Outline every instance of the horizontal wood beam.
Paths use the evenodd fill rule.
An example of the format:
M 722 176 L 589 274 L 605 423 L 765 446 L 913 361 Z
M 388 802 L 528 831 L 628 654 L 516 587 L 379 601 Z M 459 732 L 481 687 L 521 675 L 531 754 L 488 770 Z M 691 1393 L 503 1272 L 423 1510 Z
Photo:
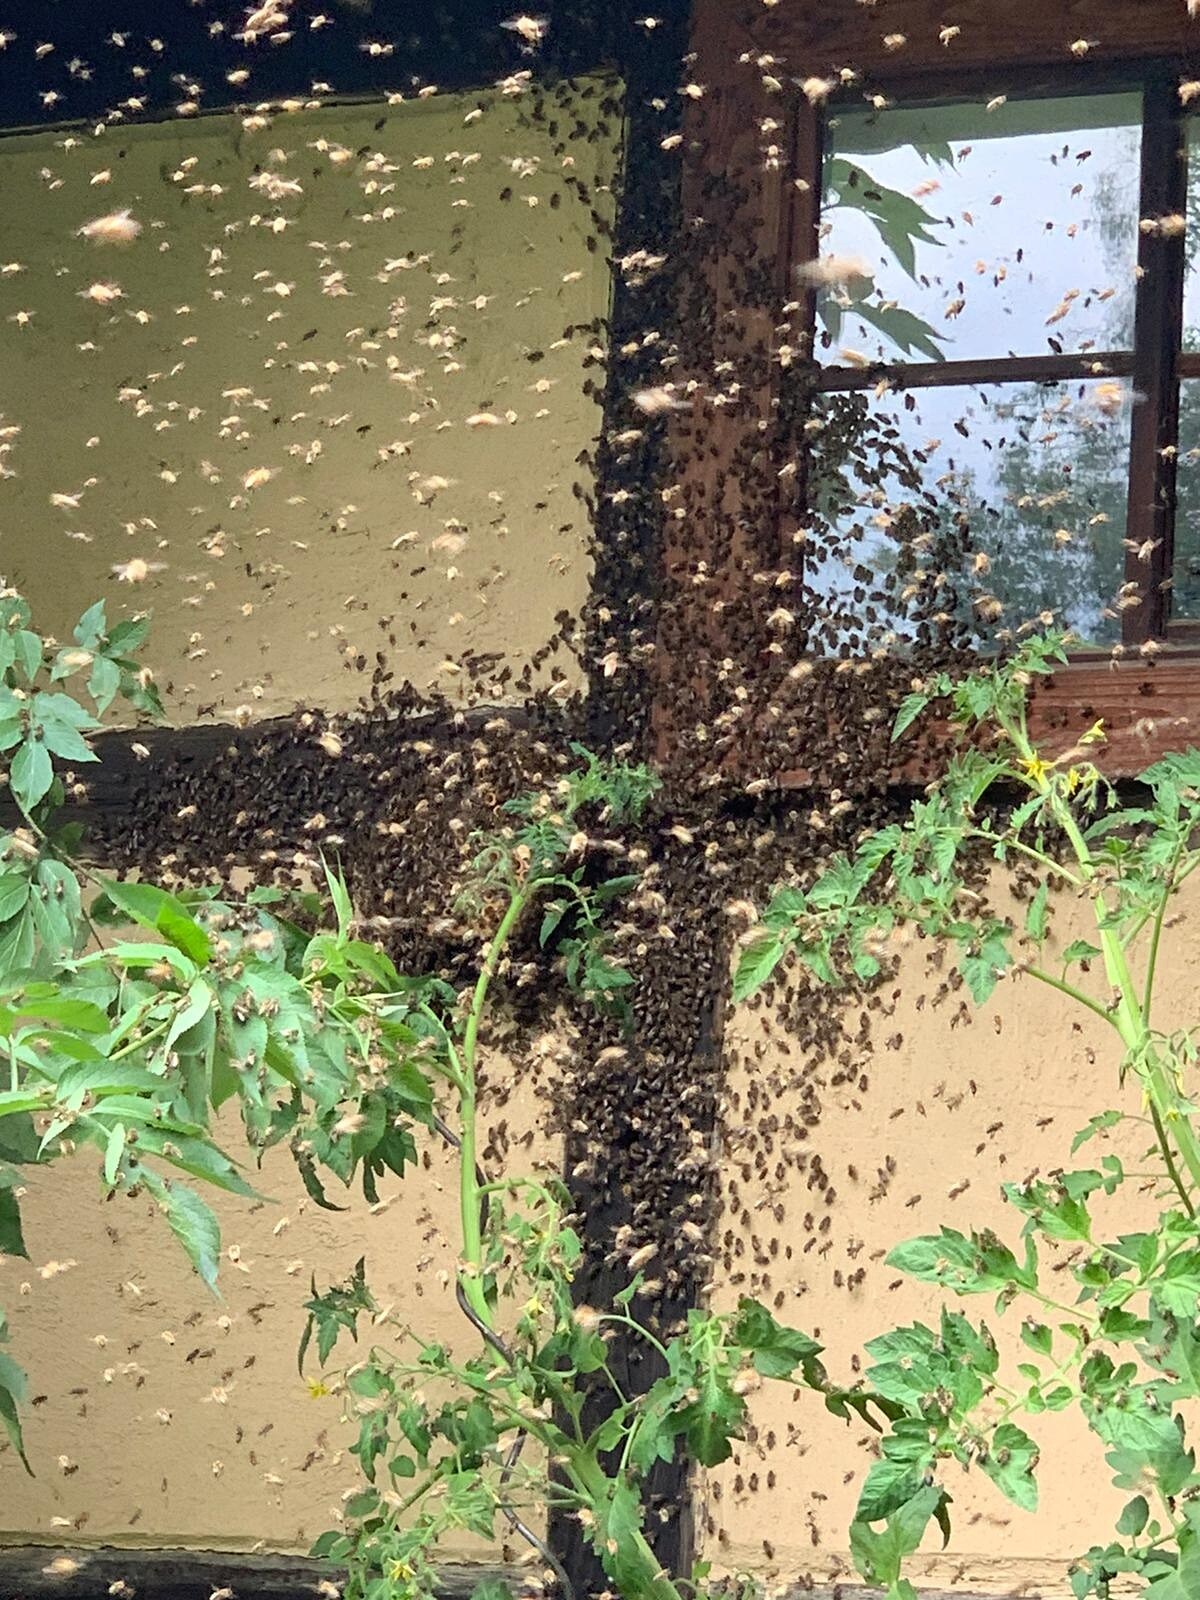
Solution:
M 259 747 L 278 747 L 287 740 L 316 739 L 323 730 L 339 731 L 356 724 L 356 716 L 313 713 L 306 728 L 299 712 L 291 716 L 263 719 L 241 728 L 225 722 L 106 730 L 91 739 L 98 763 L 78 766 L 74 774 L 86 791 L 83 797 L 68 798 L 61 820 L 87 822 L 88 818 L 116 817 L 127 806 L 134 791 L 153 784 L 158 777 L 193 770 L 197 772 L 250 753 Z M 426 739 L 435 744 L 468 737 L 493 719 L 502 718 L 515 729 L 530 727 L 534 719 L 528 706 L 483 706 L 460 711 L 447 707 L 394 718 L 396 744 L 412 739 Z M 15 808 L 0 798 L 0 823 L 12 826 Z
M 0 1596 L 7 1600 L 113 1600 L 209 1600 L 215 1591 L 232 1590 L 236 1600 L 300 1600 L 328 1593 L 319 1586 L 345 1583 L 346 1571 L 331 1563 L 299 1556 L 181 1549 L 122 1549 L 111 1547 L 72 1548 L 22 1545 L 0 1548 Z M 509 1582 L 516 1594 L 522 1589 L 518 1568 L 498 1565 L 448 1564 L 439 1569 L 438 1600 L 468 1600 L 477 1585 L 488 1580 Z
M 336 1565 L 299 1556 L 170 1549 L 77 1548 L 25 1545 L 0 1548 L 0 1600 L 114 1600 L 209 1600 L 215 1590 L 232 1589 L 234 1600 L 304 1600 L 328 1594 L 320 1585 L 343 1584 L 347 1573 Z M 477 1585 L 488 1580 L 507 1582 L 515 1596 L 523 1594 L 522 1570 L 514 1566 L 449 1564 L 439 1568 L 438 1600 L 468 1600 Z M 786 1593 L 788 1600 L 878 1600 L 879 1591 L 844 1583 L 811 1585 L 800 1577 Z M 957 1590 L 920 1589 L 920 1600 L 988 1600 L 984 1595 Z
M 1130 376 L 1134 368 L 1132 351 L 1108 351 L 1079 354 L 1054 354 L 921 363 L 872 363 L 864 366 L 818 365 L 815 369 L 816 388 L 823 391 L 869 390 L 885 380 L 893 387 L 906 389 L 939 386 L 1037 383 Z
M 1028 727 L 1034 743 L 1052 758 L 1065 752 L 1098 721 L 1103 721 L 1106 742 L 1087 746 L 1087 758 L 1112 780 L 1133 778 L 1168 753 L 1200 745 L 1200 652 L 1180 652 L 1149 665 L 1146 661 L 1075 660 L 1031 688 Z M 927 757 L 912 754 L 912 742 L 896 745 L 896 764 L 890 779 L 897 789 L 925 784 L 938 774 Z M 774 783 L 781 789 L 808 789 L 826 784 L 829 775 L 798 765 L 775 774 Z M 949 724 L 933 724 L 933 745 L 943 749 Z

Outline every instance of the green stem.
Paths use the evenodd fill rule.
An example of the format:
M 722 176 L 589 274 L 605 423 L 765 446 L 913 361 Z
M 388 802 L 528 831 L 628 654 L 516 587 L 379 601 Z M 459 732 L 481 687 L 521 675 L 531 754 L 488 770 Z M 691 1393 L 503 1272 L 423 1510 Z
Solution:
M 510 936 L 526 905 L 525 895 L 515 891 L 488 948 L 474 989 L 463 1036 L 461 1059 L 456 1065 L 460 1075 L 459 1094 L 460 1135 L 459 1157 L 460 1219 L 463 1249 L 459 1278 L 468 1301 L 477 1316 L 490 1329 L 495 1323 L 484 1285 L 480 1187 L 477 1175 L 477 1086 L 476 1063 L 478 1033 L 489 989 Z
M 653 1347 L 664 1360 L 668 1359 L 667 1351 L 663 1344 L 642 1324 L 632 1317 L 615 1313 L 607 1313 L 600 1317 L 599 1322 L 612 1322 L 627 1327 L 637 1333 Z
M 1113 1014 L 1068 982 L 1056 978 L 1042 969 L 1032 966 L 1025 969 L 1030 976 L 1065 995 L 1094 1013 L 1110 1026 L 1117 1027 Z
M 1107 978 L 1118 997 L 1114 1019 L 1130 1061 L 1143 1086 L 1162 1154 L 1169 1171 L 1175 1163 L 1171 1147 L 1173 1140 L 1195 1190 L 1200 1188 L 1200 1150 L 1187 1106 L 1183 1102 L 1167 1068 L 1150 1042 L 1149 1028 L 1138 1002 L 1124 947 L 1116 931 L 1107 924 L 1107 903 L 1099 893 L 1094 903 Z M 1057 790 L 1041 776 L 1032 785 L 1050 796 L 1051 807 L 1072 846 L 1085 883 L 1094 886 L 1096 874 L 1091 852 L 1074 815 Z M 1028 761 L 1034 753 L 1022 733 L 1014 740 L 1022 757 Z M 1189 1215 L 1195 1215 L 1195 1207 L 1185 1184 L 1176 1183 Z
M 1181 1177 L 1160 1115 L 1156 1106 L 1152 1102 L 1149 1107 L 1157 1141 L 1167 1169 L 1170 1180 L 1190 1216 L 1195 1214 L 1191 1197 Z
M 1148 1028 L 1150 1023 L 1154 983 L 1160 942 L 1167 905 L 1175 886 L 1175 875 L 1183 849 L 1184 842 L 1182 837 L 1177 843 L 1171 859 L 1163 889 L 1154 917 L 1143 988 L 1142 1009 L 1143 1018 Z
M 596 1547 L 603 1566 L 624 1600 L 683 1600 L 682 1592 L 671 1579 L 640 1529 L 622 1530 L 618 1549 L 609 1551 L 603 1535 L 602 1512 L 596 1517 L 598 1522 Z M 574 1449 L 567 1452 L 563 1460 L 564 1469 L 589 1508 L 606 1508 L 610 1505 L 614 1482 L 587 1450 Z M 619 1565 L 620 1579 L 614 1577 L 614 1567 Z

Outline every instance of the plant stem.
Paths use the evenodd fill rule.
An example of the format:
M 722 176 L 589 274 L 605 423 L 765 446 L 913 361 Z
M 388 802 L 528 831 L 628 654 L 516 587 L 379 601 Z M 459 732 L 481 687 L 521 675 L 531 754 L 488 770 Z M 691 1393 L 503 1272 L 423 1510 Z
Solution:
M 602 1530 L 598 1528 L 599 1538 L 595 1542 L 602 1564 L 624 1600 L 682 1600 L 682 1593 L 667 1573 L 640 1529 L 623 1529 L 615 1548 L 609 1549 Z M 607 1508 L 611 1503 L 614 1484 L 593 1456 L 585 1450 L 575 1449 L 566 1453 L 563 1463 L 564 1469 L 590 1508 Z M 618 1565 L 621 1571 L 618 1579 L 614 1570 Z
M 1056 978 L 1042 969 L 1032 966 L 1025 969 L 1030 976 L 1065 995 L 1094 1013 L 1110 1026 L 1117 1027 L 1113 1014 L 1068 982 Z
M 527 902 L 524 893 L 513 892 L 508 906 L 489 945 L 474 990 L 464 1030 L 461 1054 L 459 1094 L 460 1135 L 459 1154 L 460 1222 L 463 1246 L 460 1279 L 464 1294 L 478 1317 L 490 1328 L 495 1326 L 482 1275 L 483 1249 L 479 1179 L 477 1175 L 477 1091 L 476 1058 L 478 1034 L 489 989 L 508 940 Z
M 1114 1018 L 1129 1060 L 1142 1083 L 1163 1157 L 1189 1214 L 1195 1216 L 1195 1207 L 1186 1186 L 1180 1181 L 1171 1147 L 1172 1138 L 1195 1189 L 1200 1189 L 1200 1150 L 1187 1106 L 1170 1080 L 1169 1071 L 1152 1045 L 1146 1016 L 1134 997 L 1136 992 L 1123 945 L 1115 929 L 1107 925 L 1107 904 L 1100 893 L 1094 903 L 1106 973 L 1118 999 Z M 1045 777 L 1038 777 L 1032 785 L 1049 795 L 1053 812 L 1065 832 L 1086 883 L 1096 885 L 1094 858 L 1070 807 Z M 1030 762 L 1034 753 L 1023 733 L 1013 738 L 1023 759 Z
M 1147 1028 L 1150 1022 L 1154 982 L 1161 936 L 1168 901 L 1174 889 L 1175 875 L 1185 843 L 1181 836 L 1173 852 L 1164 885 L 1154 917 L 1143 988 L 1142 1012 Z

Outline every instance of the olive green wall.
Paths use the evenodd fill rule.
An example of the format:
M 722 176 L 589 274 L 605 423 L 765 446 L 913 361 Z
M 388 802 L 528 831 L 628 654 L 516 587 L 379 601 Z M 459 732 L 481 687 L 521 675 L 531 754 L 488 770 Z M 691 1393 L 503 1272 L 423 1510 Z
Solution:
M 0 430 L 0 572 L 25 590 L 44 629 L 63 630 L 99 595 L 155 611 L 151 658 L 177 720 L 352 704 L 367 682 L 354 668 L 382 646 L 397 677 L 461 700 L 512 697 L 495 679 L 503 665 L 519 671 L 554 632 L 557 612 L 577 613 L 588 588 L 586 472 L 577 459 L 598 432 L 598 405 L 583 392 L 593 320 L 608 310 L 606 248 L 588 249 L 593 207 L 608 215 L 620 122 L 599 115 L 600 86 L 586 83 L 563 111 L 597 133 L 555 143 L 528 96 L 488 92 L 243 119 L 232 116 L 0 140 Z M 128 245 L 88 241 L 78 231 L 98 217 L 127 209 L 142 232 Z M 469 651 L 495 656 L 475 690 L 461 664 Z M 152 569 L 139 582 L 120 582 L 113 569 L 134 561 Z M 568 653 L 550 663 L 578 681 Z

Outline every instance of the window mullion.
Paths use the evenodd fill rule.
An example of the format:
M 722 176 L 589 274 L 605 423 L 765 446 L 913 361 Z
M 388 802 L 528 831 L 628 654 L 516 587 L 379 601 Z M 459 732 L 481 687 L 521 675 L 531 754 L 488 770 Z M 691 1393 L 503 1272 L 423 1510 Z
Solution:
M 1168 611 L 1166 583 L 1171 574 L 1179 379 L 1178 358 L 1181 336 L 1185 252 L 1182 227 L 1187 186 L 1182 119 L 1175 75 L 1163 70 L 1148 78 L 1144 87 L 1139 210 L 1138 281 L 1136 295 L 1129 490 L 1127 507 L 1125 581 L 1137 601 L 1122 612 L 1122 640 L 1128 648 L 1164 636 Z

